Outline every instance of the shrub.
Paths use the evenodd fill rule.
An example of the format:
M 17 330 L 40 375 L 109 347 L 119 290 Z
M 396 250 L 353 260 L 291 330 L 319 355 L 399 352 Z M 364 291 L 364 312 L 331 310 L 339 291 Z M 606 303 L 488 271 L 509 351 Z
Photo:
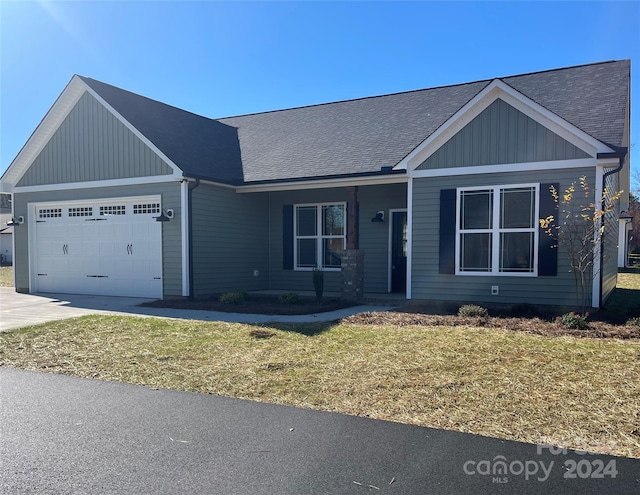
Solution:
M 230 291 L 225 293 L 221 295 L 219 300 L 221 303 L 238 305 L 246 300 L 246 292 L 239 290 L 234 291 Z
M 566 313 L 560 316 L 556 317 L 555 322 L 559 327 L 570 329 L 578 329 L 582 330 L 588 328 L 587 320 L 589 313 L 587 312 L 583 315 L 573 312 L 569 312 L 571 313 Z
M 476 305 L 464 305 L 459 308 L 458 313 L 459 316 L 470 317 L 480 317 L 484 318 L 488 316 L 488 311 L 486 308 Z
M 626 326 L 640 326 L 640 317 L 631 317 L 633 318 L 629 318 L 626 323 Z
M 324 272 L 319 268 L 314 268 L 312 272 L 313 282 L 315 293 L 318 300 L 319 301 L 323 300 L 322 299 L 324 288 Z
M 285 292 L 287 293 L 280 294 L 278 298 L 279 302 L 282 304 L 296 304 L 300 302 L 300 297 L 297 293 L 293 292 Z

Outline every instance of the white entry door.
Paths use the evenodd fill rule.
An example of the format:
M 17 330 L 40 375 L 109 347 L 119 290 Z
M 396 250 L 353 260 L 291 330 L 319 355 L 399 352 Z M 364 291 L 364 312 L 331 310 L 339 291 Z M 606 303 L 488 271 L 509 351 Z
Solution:
M 140 198 L 113 198 L 102 200 L 38 204 L 31 205 L 30 237 L 32 235 L 31 274 L 33 292 L 48 292 L 162 298 L 162 224 L 154 219 L 160 214 L 160 197 L 144 197 Z

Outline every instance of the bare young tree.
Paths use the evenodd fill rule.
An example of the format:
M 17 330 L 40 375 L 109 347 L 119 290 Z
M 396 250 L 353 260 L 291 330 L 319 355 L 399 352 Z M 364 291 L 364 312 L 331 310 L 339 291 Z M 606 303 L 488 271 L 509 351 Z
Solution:
M 598 204 L 593 201 L 592 194 L 585 176 L 579 178 L 577 187 L 575 181 L 561 193 L 551 186 L 550 191 L 558 208 L 558 219 L 552 215 L 539 220 L 542 229 L 552 238 L 556 241 L 556 248 L 560 248 L 567 254 L 574 277 L 576 296 L 576 301 L 582 312 L 586 310 L 588 301 L 590 282 L 594 274 L 595 262 L 601 247 L 606 225 L 605 217 L 612 212 L 623 191 L 612 192 L 605 188 Z

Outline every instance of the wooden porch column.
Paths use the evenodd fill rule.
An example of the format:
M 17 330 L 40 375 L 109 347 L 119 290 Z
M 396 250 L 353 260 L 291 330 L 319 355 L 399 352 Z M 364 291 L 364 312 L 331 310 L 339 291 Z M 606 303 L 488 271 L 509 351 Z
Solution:
M 347 250 L 358 249 L 359 247 L 359 223 L 358 219 L 359 215 L 358 197 L 358 186 L 351 186 L 347 188 L 347 223 L 348 227 L 347 238 Z
M 342 298 L 351 301 L 362 301 L 364 294 L 364 252 L 359 249 L 359 209 L 357 196 L 358 192 L 358 186 L 351 186 L 347 188 L 347 236 L 346 249 L 342 257 Z

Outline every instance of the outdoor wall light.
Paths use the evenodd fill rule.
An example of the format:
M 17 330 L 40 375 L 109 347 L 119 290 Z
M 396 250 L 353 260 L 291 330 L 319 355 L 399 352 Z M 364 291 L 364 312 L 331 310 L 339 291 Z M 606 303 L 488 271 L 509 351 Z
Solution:
M 16 226 L 20 225 L 24 223 L 24 217 L 22 216 L 18 216 L 20 217 L 12 217 L 11 219 L 6 225 L 10 227 L 12 226 Z
M 174 216 L 174 210 L 172 209 L 163 210 L 162 208 L 161 213 L 158 217 L 154 217 L 157 222 L 167 222 L 171 220 Z
M 384 211 L 377 211 L 376 215 L 371 219 L 371 222 L 374 222 L 379 223 L 384 222 Z

